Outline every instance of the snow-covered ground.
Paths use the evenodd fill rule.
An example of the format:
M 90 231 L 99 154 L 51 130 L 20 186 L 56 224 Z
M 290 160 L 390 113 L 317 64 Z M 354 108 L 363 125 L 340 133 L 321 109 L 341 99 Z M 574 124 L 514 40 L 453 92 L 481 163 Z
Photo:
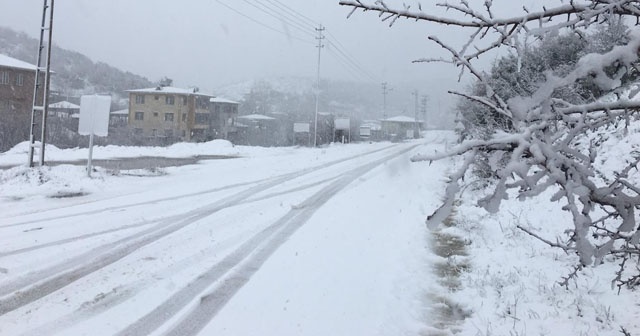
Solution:
M 101 159 L 146 156 L 187 157 L 197 155 L 233 155 L 235 159 L 203 161 L 195 165 L 149 170 L 111 172 L 99 168 L 89 179 L 81 166 L 62 165 L 31 170 L 22 166 L 0 171 L 0 335 L 143 335 L 148 334 L 197 335 L 510 335 L 620 335 L 622 326 L 632 335 L 640 333 L 640 295 L 611 289 L 612 265 L 585 269 L 567 289 L 557 284 L 575 262 L 575 257 L 551 248 L 515 228 L 519 223 L 551 239 L 563 232 L 569 217 L 544 195 L 531 202 L 507 201 L 501 214 L 491 216 L 474 206 L 477 191 L 467 187 L 461 198 L 452 225 L 430 233 L 423 221 L 440 203 L 450 161 L 409 163 L 411 154 L 445 150 L 455 137 L 449 132 L 430 132 L 425 139 L 403 144 L 384 143 L 335 145 L 324 148 L 272 148 L 234 147 L 224 142 L 179 145 L 163 148 L 97 147 L 93 156 Z M 444 258 L 435 255 L 444 237 L 458 237 L 464 252 Z M 48 160 L 73 160 L 87 157 L 82 149 L 50 149 Z M 0 155 L 0 167 L 23 163 L 27 153 L 19 147 Z M 603 144 L 614 153 L 622 145 L 614 139 Z M 449 268 L 443 276 L 442 264 Z
M 112 335 L 139 335 L 151 333 L 221 335 L 389 335 L 416 334 L 427 327 L 425 291 L 432 275 L 427 263 L 428 237 L 422 219 L 437 206 L 438 199 L 429 195 L 443 186 L 447 163 L 411 164 L 408 158 L 417 150 L 441 150 L 448 134 L 433 134 L 430 138 L 413 143 L 395 144 L 386 143 L 337 145 L 319 149 L 231 147 L 238 159 L 205 161 L 195 165 L 114 175 L 99 168 L 92 178 L 85 177 L 84 167 L 65 165 L 32 170 L 20 166 L 0 172 L 0 335 Z M 64 159 L 78 150 L 50 150 Z M 127 148 L 119 148 L 112 156 L 133 156 Z M 101 148 L 96 148 L 95 156 L 108 158 Z M 184 148 L 184 156 L 201 152 Z M 220 154 L 213 149 L 205 154 Z

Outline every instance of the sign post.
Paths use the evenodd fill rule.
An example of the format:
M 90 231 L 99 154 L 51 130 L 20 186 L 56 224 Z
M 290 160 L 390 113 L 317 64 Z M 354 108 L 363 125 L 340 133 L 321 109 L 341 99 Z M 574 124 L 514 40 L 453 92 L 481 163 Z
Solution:
M 110 96 L 86 95 L 81 97 L 79 126 L 78 133 L 82 135 L 89 135 L 89 153 L 87 163 L 87 176 L 91 178 L 93 147 L 94 135 L 103 136 L 108 136 L 108 127 L 111 98 Z

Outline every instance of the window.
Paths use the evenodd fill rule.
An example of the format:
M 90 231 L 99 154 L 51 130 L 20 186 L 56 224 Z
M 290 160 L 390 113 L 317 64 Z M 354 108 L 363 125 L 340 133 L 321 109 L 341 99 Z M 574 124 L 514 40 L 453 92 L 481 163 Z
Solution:
M 143 95 L 136 95 L 135 102 L 136 100 L 136 104 L 145 104 L 145 96 Z
M 9 73 L 6 71 L 0 71 L 0 84 L 8 85 L 9 83 Z
M 165 129 L 165 136 L 169 138 L 173 137 L 173 130 L 171 129 Z
M 134 115 L 135 120 L 144 120 L 144 112 L 135 112 L 135 117 Z
M 159 96 L 158 95 L 154 95 L 154 100 L 159 100 Z
M 207 113 L 196 113 L 195 116 L 195 123 L 198 124 L 208 124 L 209 116 Z
M 152 129 L 152 136 L 155 137 L 157 136 L 157 129 Z
M 187 97 L 182 97 L 182 103 L 183 105 L 187 105 Z
M 184 113 L 182 115 L 182 121 L 185 122 L 186 120 L 187 115 L 188 114 Z
M 168 122 L 173 122 L 174 120 L 174 113 L 165 113 L 164 116 L 164 120 Z
M 159 113 L 157 112 L 153 112 L 153 116 L 156 117 L 160 116 L 159 115 Z
M 165 97 L 165 103 L 168 105 L 174 105 L 175 103 L 175 98 L 176 97 L 172 96 L 169 95 Z
M 18 74 L 16 78 L 16 85 L 19 86 L 23 86 L 24 84 L 24 75 L 22 74 Z

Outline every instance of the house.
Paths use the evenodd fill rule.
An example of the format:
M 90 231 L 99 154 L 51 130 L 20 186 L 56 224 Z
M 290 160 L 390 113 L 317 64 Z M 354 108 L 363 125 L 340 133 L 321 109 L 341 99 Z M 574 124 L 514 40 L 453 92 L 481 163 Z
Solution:
M 124 110 L 111 111 L 109 117 L 109 127 L 123 127 L 127 125 L 128 123 L 129 110 L 127 109 L 122 109 Z
M 229 139 L 234 137 L 233 134 L 237 133 L 238 129 L 236 125 L 236 119 L 238 115 L 238 111 L 239 103 L 225 98 L 216 97 L 210 99 L 211 107 L 210 126 L 211 124 L 212 137 L 215 138 Z
M 38 66 L 23 61 L 0 54 L 0 151 L 8 149 L 12 146 L 22 141 L 28 140 L 29 136 L 29 126 L 33 101 L 33 94 L 36 70 Z
M 421 129 L 422 125 L 422 121 L 411 117 L 401 115 L 381 120 L 381 127 L 383 135 L 387 138 L 391 140 L 400 140 L 410 138 L 417 138 Z
M 48 114 L 50 116 L 55 116 L 61 118 L 71 118 L 74 114 L 79 114 L 80 110 L 80 106 L 67 101 L 62 101 L 50 104 L 49 103 Z
M 128 90 L 129 96 L 128 125 L 134 129 L 136 134 L 149 138 L 156 138 L 175 139 L 187 141 L 202 141 L 206 140 L 210 131 L 210 100 L 213 96 L 201 93 L 196 89 L 188 89 L 166 86 L 160 86 L 153 88 Z
M 239 122 L 238 126 L 241 130 L 239 135 L 237 141 L 242 144 L 256 146 L 275 146 L 274 137 L 273 136 L 276 130 L 277 123 L 277 119 L 275 118 L 260 114 L 251 114 L 237 117 Z

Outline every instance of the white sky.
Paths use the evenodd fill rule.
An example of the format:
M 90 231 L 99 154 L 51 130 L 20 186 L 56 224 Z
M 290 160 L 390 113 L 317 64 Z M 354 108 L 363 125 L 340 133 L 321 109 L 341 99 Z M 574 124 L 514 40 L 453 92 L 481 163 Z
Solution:
M 167 76 L 174 79 L 177 86 L 197 85 L 207 92 L 227 84 L 251 79 L 278 76 L 302 76 L 315 77 L 317 58 L 312 21 L 302 18 L 309 34 L 303 33 L 293 26 L 266 14 L 251 5 L 275 8 L 281 2 L 307 17 L 326 26 L 329 39 L 343 46 L 343 50 L 372 76 L 354 75 L 352 70 L 338 61 L 337 52 L 329 45 L 323 50 L 322 77 L 375 82 L 388 81 L 392 87 L 413 83 L 422 93 L 431 90 L 430 95 L 438 100 L 448 100 L 444 96 L 445 89 L 456 85 L 457 71 L 449 64 L 411 64 L 412 60 L 425 57 L 446 56 L 437 46 L 426 39 L 429 34 L 461 41 L 468 33 L 461 34 L 450 28 L 404 20 L 398 21 L 391 29 L 373 13 L 357 13 L 350 19 L 345 18 L 351 9 L 338 5 L 338 0 L 67 0 L 55 2 L 54 42 L 62 47 L 80 52 L 97 61 L 102 61 L 122 69 L 145 76 L 152 80 Z M 0 24 L 37 36 L 43 0 L 0 0 Z M 494 0 L 497 8 L 509 13 L 519 10 L 525 2 L 532 9 L 540 5 L 538 1 Z M 225 7 L 220 1 L 258 21 L 306 40 L 302 42 L 265 28 Z M 422 0 L 422 8 L 427 9 L 437 0 Z M 398 3 L 402 5 L 402 1 L 387 0 L 389 4 Z M 484 1 L 469 1 L 481 5 Z

